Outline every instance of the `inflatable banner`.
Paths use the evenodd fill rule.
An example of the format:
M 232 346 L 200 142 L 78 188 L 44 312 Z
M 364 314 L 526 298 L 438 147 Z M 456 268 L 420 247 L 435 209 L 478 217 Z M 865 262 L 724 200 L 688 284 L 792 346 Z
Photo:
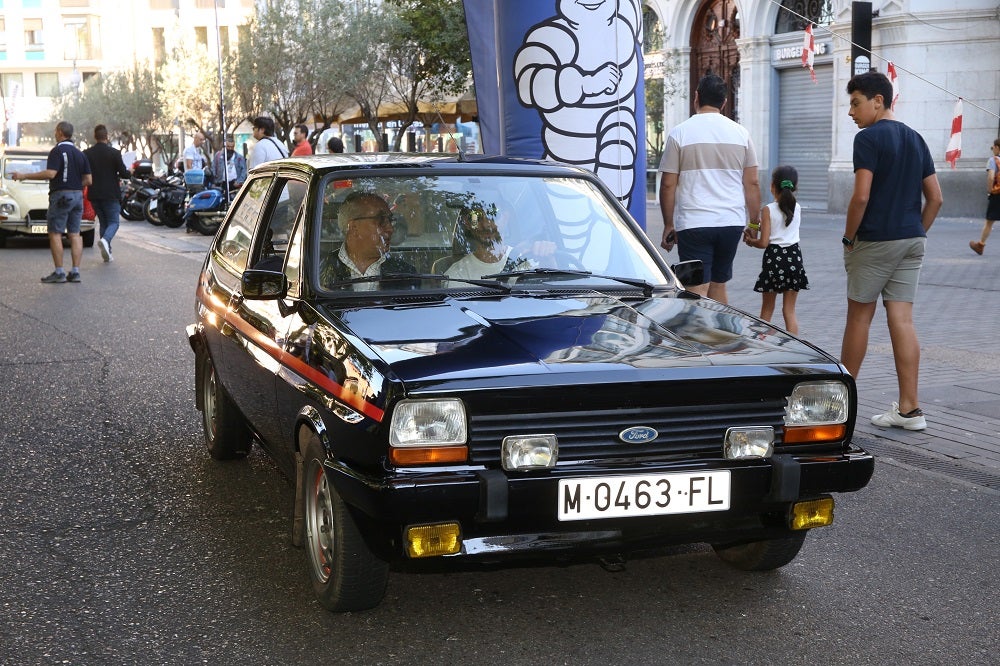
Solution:
M 641 0 L 593 0 L 585 4 L 572 0 L 464 0 L 484 153 L 519 157 L 542 158 L 586 168 L 596 173 L 643 227 L 645 223 L 645 119 L 642 50 Z

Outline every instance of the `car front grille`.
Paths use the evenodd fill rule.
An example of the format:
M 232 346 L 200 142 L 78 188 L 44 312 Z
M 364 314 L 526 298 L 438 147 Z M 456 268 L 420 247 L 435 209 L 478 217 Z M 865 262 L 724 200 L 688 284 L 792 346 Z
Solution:
M 45 221 L 47 218 L 47 209 L 32 209 L 28 211 L 28 219 L 32 221 Z
M 473 463 L 492 465 L 498 462 L 502 440 L 506 436 L 516 434 L 555 434 L 558 439 L 560 462 L 620 459 L 652 459 L 720 452 L 726 430 L 734 426 L 775 426 L 776 445 L 780 440 L 784 412 L 785 398 L 739 403 L 700 405 L 661 406 L 641 408 L 574 411 L 542 411 L 532 414 L 474 415 L 470 417 L 470 457 Z M 619 432 L 634 426 L 646 426 L 656 430 L 659 436 L 652 442 L 626 443 L 619 438 Z

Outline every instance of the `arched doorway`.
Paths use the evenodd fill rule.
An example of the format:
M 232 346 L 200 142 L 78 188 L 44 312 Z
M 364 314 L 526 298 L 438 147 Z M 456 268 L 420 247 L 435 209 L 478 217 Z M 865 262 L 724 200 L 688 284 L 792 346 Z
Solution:
M 698 81 L 706 74 L 711 73 L 719 75 L 726 81 L 728 88 L 728 101 L 722 113 L 736 121 L 738 114 L 737 104 L 740 79 L 739 54 L 736 41 L 740 36 L 740 21 L 735 0 L 706 0 L 696 13 L 691 34 L 691 79 L 690 99 L 693 100 Z

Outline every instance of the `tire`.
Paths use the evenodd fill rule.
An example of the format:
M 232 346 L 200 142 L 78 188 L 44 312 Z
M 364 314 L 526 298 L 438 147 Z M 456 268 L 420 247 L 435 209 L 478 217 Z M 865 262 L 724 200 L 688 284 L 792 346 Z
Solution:
M 223 219 L 221 212 L 218 215 L 206 216 L 193 215 L 189 226 L 196 231 L 207 236 L 215 236 Z
M 318 437 L 312 431 L 305 445 L 303 472 L 303 504 L 304 526 L 303 543 L 306 550 L 310 581 L 317 599 L 328 610 L 339 612 L 365 610 L 377 606 L 384 598 L 388 580 L 389 565 L 374 555 L 366 544 L 348 508 L 328 478 L 323 463 L 326 457 Z
M 81 233 L 81 237 L 83 242 L 83 246 L 89 248 L 94 246 L 96 234 L 96 229 L 92 229 Z
M 164 204 L 159 207 L 159 217 L 165 227 L 172 228 L 178 228 L 184 224 L 184 212 L 183 205 L 179 206 L 172 204 Z
M 144 203 L 143 210 L 144 216 L 146 220 L 155 226 L 162 226 L 162 222 L 160 219 L 158 208 L 158 199 L 154 197 L 149 199 Z
M 251 448 L 252 440 L 250 431 L 243 417 L 218 380 L 212 359 L 206 354 L 201 365 L 198 380 L 202 403 L 202 422 L 206 446 L 211 457 L 216 460 L 225 460 L 245 458 Z
M 138 203 L 134 198 L 129 197 L 122 202 L 121 210 L 121 214 L 123 218 L 129 221 L 140 221 L 144 219 L 145 215 L 143 210 L 143 206 Z
M 752 542 L 744 544 L 723 546 L 713 544 L 713 548 L 718 556 L 724 561 L 735 568 L 746 571 L 766 571 L 779 568 L 791 562 L 797 555 L 801 549 L 807 535 L 807 530 L 791 533 L 786 537 Z
M 8 232 L 0 231 L 0 248 L 5 248 L 7 245 Z

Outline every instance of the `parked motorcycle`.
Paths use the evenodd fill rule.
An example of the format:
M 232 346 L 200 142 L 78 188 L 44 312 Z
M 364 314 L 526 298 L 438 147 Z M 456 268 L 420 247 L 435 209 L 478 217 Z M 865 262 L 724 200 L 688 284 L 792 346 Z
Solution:
M 152 163 L 146 159 L 134 163 L 131 175 L 122 188 L 121 209 L 121 215 L 128 221 L 138 221 L 144 219 L 144 205 L 147 200 L 156 196 L 158 189 L 155 182 L 152 178 Z
M 161 179 L 162 185 L 154 196 L 145 201 L 143 210 L 146 218 L 150 223 L 156 226 L 167 226 L 173 228 L 181 226 L 184 222 L 184 208 L 187 196 L 187 188 L 181 175 L 177 174 L 171 174 Z
M 214 236 L 218 230 L 227 212 L 232 198 L 237 190 L 230 190 L 228 199 L 224 190 L 217 187 L 210 187 L 199 192 L 192 196 L 187 206 L 184 216 L 186 227 L 204 235 Z

